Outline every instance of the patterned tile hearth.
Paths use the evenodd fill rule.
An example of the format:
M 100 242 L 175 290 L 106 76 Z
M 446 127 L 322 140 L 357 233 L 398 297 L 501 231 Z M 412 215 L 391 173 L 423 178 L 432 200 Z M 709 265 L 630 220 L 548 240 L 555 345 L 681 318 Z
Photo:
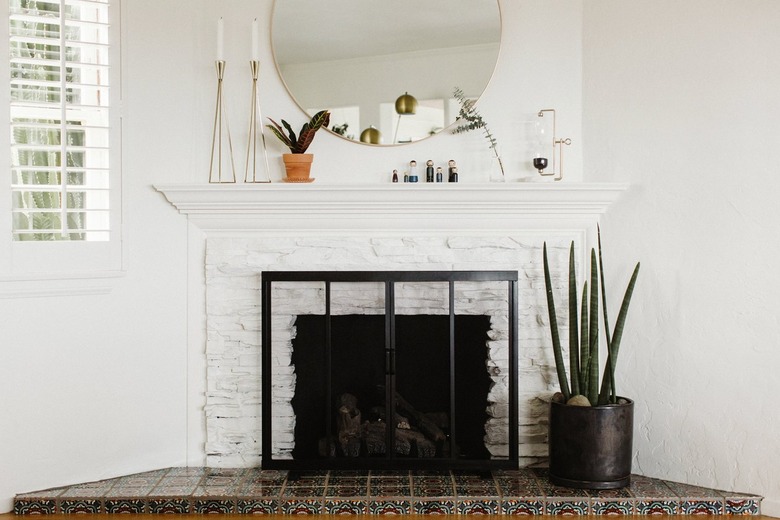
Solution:
M 297 514 L 416 514 L 639 515 L 660 514 L 759 515 L 761 497 L 749 494 L 720 491 L 633 475 L 630 487 L 607 491 L 584 491 L 554 486 L 548 481 L 545 469 L 501 470 L 486 474 L 443 471 L 341 471 L 295 472 L 253 469 L 223 469 L 196 467 L 163 469 L 117 478 L 17 495 L 14 502 L 16 514 L 95 513 L 198 513 Z

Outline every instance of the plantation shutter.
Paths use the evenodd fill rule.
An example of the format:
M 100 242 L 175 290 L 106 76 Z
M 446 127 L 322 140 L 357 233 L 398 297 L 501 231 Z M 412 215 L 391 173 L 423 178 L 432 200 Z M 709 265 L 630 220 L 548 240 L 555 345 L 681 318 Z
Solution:
M 109 0 L 10 0 L 11 178 L 14 240 L 72 240 L 105 241 L 110 237 L 109 211 Z

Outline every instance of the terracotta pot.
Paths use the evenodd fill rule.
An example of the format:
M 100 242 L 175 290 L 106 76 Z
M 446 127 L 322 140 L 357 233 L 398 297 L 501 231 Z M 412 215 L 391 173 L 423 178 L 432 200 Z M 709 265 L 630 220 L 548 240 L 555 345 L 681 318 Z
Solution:
M 621 404 L 590 407 L 569 405 L 553 402 L 550 406 L 549 445 L 550 466 L 549 471 L 551 482 L 556 485 L 574 488 L 595 489 L 612 489 L 628 486 L 630 482 L 632 457 L 633 419 L 634 402 L 626 399 L 627 403 Z
M 307 182 L 310 176 L 310 171 L 313 158 L 313 154 L 284 154 L 282 155 L 285 165 L 288 182 Z

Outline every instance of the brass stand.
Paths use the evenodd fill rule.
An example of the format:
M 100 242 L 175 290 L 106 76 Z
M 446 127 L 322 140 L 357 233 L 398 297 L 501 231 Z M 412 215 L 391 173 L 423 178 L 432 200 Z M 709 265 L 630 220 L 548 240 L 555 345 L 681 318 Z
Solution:
M 538 117 L 544 117 L 544 112 L 551 112 L 553 117 L 553 128 L 552 151 L 552 167 L 550 173 L 543 173 L 540 169 L 539 173 L 543 176 L 554 176 L 554 181 L 560 181 L 563 176 L 563 159 L 562 150 L 563 145 L 571 145 L 571 139 L 569 138 L 558 139 L 556 136 L 556 113 L 555 109 L 543 109 L 538 112 Z M 558 152 L 557 169 L 556 166 L 556 147 Z
M 223 80 L 225 68 L 225 61 L 221 60 L 215 62 L 217 74 L 217 94 L 214 123 L 210 165 L 209 180 L 210 183 L 235 183 L 236 181 L 232 142 L 227 115 L 224 109 L 223 102 Z M 232 180 L 223 180 L 222 176 L 223 158 L 223 131 L 226 135 L 230 167 L 232 174 Z M 214 177 L 214 167 L 215 155 L 217 160 L 217 177 L 215 181 Z
M 259 68 L 259 61 L 255 60 L 250 60 L 250 67 L 252 78 L 252 95 L 250 119 L 244 182 L 247 183 L 270 183 L 270 172 L 264 130 L 263 132 L 262 115 L 259 100 L 258 84 Z M 265 166 L 265 177 L 259 181 L 256 176 L 258 125 L 259 121 L 260 136 Z M 250 158 L 251 160 L 251 180 L 250 177 Z

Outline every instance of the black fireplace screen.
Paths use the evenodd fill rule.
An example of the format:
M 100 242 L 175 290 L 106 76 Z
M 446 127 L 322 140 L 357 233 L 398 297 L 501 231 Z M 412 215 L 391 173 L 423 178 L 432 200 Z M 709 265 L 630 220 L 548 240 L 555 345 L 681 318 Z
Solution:
M 262 424 L 262 463 L 265 468 L 311 469 L 418 468 L 484 469 L 517 466 L 517 272 L 506 271 L 368 271 L 300 272 L 263 272 L 262 277 Z

